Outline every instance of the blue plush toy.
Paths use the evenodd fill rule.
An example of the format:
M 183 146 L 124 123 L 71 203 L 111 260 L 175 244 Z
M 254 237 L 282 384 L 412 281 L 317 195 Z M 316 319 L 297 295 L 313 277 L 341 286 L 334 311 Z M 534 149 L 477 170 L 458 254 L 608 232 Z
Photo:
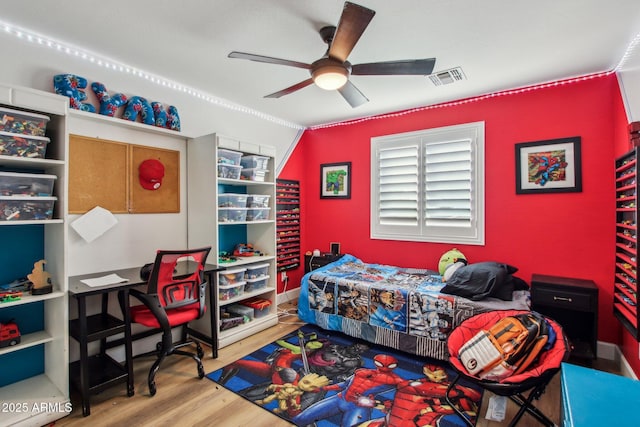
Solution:
M 161 102 L 152 102 L 151 104 L 154 114 L 155 126 L 165 128 L 167 123 L 167 114 Z
M 141 115 L 142 123 L 149 125 L 153 125 L 155 120 L 154 117 L 153 110 L 150 103 L 144 98 L 139 96 L 134 96 L 129 99 L 127 104 L 122 118 L 128 120 L 132 121 L 136 121 L 139 113 Z
M 95 107 L 89 103 L 83 103 L 82 101 L 86 100 L 87 96 L 83 89 L 87 87 L 87 81 L 85 78 L 72 74 L 59 74 L 53 76 L 53 84 L 55 93 L 69 98 L 69 104 L 71 108 L 89 112 L 95 112 Z
M 115 94 L 112 96 L 109 95 L 104 84 L 98 82 L 94 82 L 91 86 L 92 90 L 96 95 L 100 103 L 100 108 L 99 113 L 103 115 L 114 117 L 117 110 L 120 106 L 124 105 L 127 101 L 127 97 L 120 93 Z
M 172 130 L 180 131 L 181 126 L 177 108 L 174 106 L 169 106 L 168 110 L 167 119 L 167 127 Z

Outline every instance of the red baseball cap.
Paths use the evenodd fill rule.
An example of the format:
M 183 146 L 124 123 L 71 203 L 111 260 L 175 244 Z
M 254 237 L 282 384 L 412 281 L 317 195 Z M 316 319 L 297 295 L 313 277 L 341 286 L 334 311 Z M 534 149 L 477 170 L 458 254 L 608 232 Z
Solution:
M 164 166 L 158 159 L 148 159 L 139 164 L 139 182 L 142 187 L 148 190 L 156 190 L 160 188 L 165 171 Z

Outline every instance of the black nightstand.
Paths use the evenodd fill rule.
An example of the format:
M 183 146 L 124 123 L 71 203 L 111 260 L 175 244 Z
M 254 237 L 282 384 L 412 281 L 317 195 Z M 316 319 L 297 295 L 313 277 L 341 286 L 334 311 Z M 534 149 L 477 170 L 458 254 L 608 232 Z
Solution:
M 305 274 L 311 271 L 335 261 L 341 258 L 344 254 L 337 254 L 325 253 L 318 256 L 309 255 L 305 255 Z
M 580 359 L 588 363 L 597 358 L 597 345 L 598 289 L 594 282 L 590 280 L 579 279 L 533 274 L 531 285 L 531 295 L 532 309 L 557 321 L 563 328 L 573 347 L 571 358 Z

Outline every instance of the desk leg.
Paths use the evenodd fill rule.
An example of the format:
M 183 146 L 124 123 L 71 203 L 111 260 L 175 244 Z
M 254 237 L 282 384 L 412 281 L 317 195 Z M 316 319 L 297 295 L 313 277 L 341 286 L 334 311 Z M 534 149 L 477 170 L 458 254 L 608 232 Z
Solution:
M 131 320 L 129 298 L 129 289 L 119 290 L 121 294 L 119 296 L 122 302 L 121 307 L 123 311 L 123 319 L 125 326 L 125 333 L 124 331 L 125 341 L 124 345 L 125 349 L 125 363 L 128 376 L 127 379 L 127 395 L 130 397 L 134 395 L 134 385 L 133 364 L 132 345 L 131 324 Z
M 209 276 L 209 289 L 210 311 L 211 333 L 212 358 L 214 359 L 218 358 L 218 333 L 216 317 L 217 315 L 217 306 L 216 302 L 217 286 L 217 276 L 216 272 L 212 272 Z
M 88 332 L 86 306 L 86 301 L 84 296 L 77 296 L 78 306 L 79 333 L 80 367 L 80 377 L 81 391 L 80 389 L 82 404 L 83 416 L 87 416 L 90 415 L 90 393 L 88 347 L 88 342 L 87 338 Z

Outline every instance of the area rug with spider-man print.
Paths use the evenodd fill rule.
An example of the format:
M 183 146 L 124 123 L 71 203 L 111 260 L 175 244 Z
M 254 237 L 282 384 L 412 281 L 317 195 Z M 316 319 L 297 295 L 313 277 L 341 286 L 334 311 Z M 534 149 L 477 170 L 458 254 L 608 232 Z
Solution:
M 313 325 L 304 325 L 299 329 L 230 364 L 207 375 L 210 379 L 268 411 L 272 412 L 298 426 L 365 426 L 369 427 L 380 426 L 466 426 L 464 422 L 446 400 L 447 388 L 456 373 L 446 362 L 412 355 L 356 339 L 337 332 L 323 330 Z M 449 393 L 449 400 L 475 425 L 482 398 L 482 389 L 476 385 L 460 380 Z

